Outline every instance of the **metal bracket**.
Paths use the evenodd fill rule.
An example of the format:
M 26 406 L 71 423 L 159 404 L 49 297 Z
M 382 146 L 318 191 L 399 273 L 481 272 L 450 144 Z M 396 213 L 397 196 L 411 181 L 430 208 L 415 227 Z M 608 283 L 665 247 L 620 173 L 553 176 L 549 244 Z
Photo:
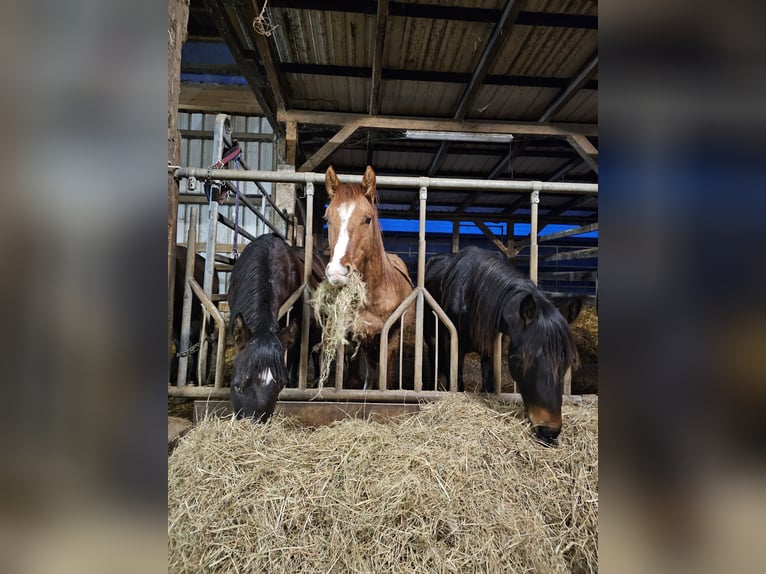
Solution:
M 428 194 L 427 187 L 423 186 L 419 188 L 419 199 L 422 200 L 426 200 Z
M 531 192 L 530 197 L 530 202 L 533 204 L 538 204 L 540 203 L 539 190 L 535 190 Z

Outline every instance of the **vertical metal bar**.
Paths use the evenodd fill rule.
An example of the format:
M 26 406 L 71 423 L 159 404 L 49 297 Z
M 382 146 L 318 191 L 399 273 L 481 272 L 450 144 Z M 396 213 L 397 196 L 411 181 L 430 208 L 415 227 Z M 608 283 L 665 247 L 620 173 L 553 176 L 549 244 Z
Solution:
M 335 371 L 335 389 L 342 389 L 343 387 L 344 370 L 345 354 L 345 346 L 342 342 L 338 347 L 335 360 L 336 364 Z
M 421 186 L 419 192 L 419 200 L 420 204 L 419 221 L 418 257 L 417 280 L 418 293 L 416 303 L 415 359 L 414 372 L 414 390 L 419 393 L 422 389 L 423 345 L 423 335 L 424 305 L 423 292 L 425 280 L 425 261 L 426 243 L 425 236 L 426 214 L 427 186 Z
M 530 278 L 536 285 L 538 281 L 538 212 L 540 199 L 539 198 L 539 190 L 541 187 L 540 182 L 533 182 L 534 190 L 530 193 L 531 209 L 530 249 Z
M 208 298 L 212 298 L 213 279 L 215 272 L 215 257 L 217 237 L 217 228 L 219 209 L 219 204 L 211 189 L 211 199 L 209 203 L 208 224 L 208 234 L 206 248 L 206 255 L 203 288 Z M 212 164 L 215 165 L 222 159 L 225 140 L 231 136 L 231 127 L 229 115 L 223 114 L 217 114 L 215 122 Z M 198 373 L 198 378 L 203 379 L 207 366 L 208 344 L 205 334 L 207 330 L 207 324 L 210 319 L 209 312 L 203 307 L 203 316 L 200 337 L 200 366 L 202 370 Z M 224 344 L 223 340 L 218 343 Z
M 459 249 L 459 241 L 460 225 L 460 221 L 457 220 L 453 221 L 452 240 L 452 253 L 456 253 Z
M 434 316 L 434 324 L 435 334 L 434 347 L 435 347 L 432 351 L 434 358 L 434 365 L 432 365 L 434 378 L 434 390 L 438 390 L 438 377 L 439 369 L 438 371 L 439 355 L 439 320 L 438 315 L 434 312 L 432 312 Z
M 502 375 L 502 360 L 503 338 L 502 333 L 498 333 L 495 343 L 493 358 L 493 368 L 494 392 L 497 394 L 501 393 Z
M 571 395 L 571 390 L 572 374 L 571 367 L 567 369 L 567 370 L 564 376 L 563 389 L 563 395 Z
M 407 312 L 405 311 L 402 315 L 400 319 L 400 326 L 399 349 L 399 390 L 403 390 L 403 360 L 404 338 L 404 319 Z
M 198 207 L 194 205 L 191 209 L 191 218 L 187 234 L 187 248 L 186 267 L 185 271 L 181 323 L 181 331 L 178 352 L 186 352 L 190 344 L 190 333 L 191 313 L 193 298 L 189 282 L 189 278 L 193 278 L 194 273 L 196 250 L 196 231 L 198 211 Z M 180 388 L 186 386 L 186 381 L 188 366 L 188 356 L 180 356 L 178 362 L 177 381 L 176 385 Z
M 313 258 L 313 211 L 314 189 L 313 183 L 308 182 L 305 189 L 306 201 L 306 222 L 304 246 L 305 250 L 304 263 L 304 284 L 301 332 L 301 342 L 299 372 L 299 389 L 307 389 L 307 378 L 309 350 L 309 333 L 311 317 L 310 293 L 310 282 Z M 313 375 L 317 377 L 317 372 Z

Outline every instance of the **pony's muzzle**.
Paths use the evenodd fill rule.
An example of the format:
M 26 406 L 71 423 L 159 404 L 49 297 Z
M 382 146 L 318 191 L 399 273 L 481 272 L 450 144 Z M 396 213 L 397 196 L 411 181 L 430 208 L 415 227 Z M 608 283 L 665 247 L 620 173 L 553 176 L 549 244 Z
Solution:
M 558 437 L 561 431 L 561 427 L 557 428 L 542 425 L 534 427 L 534 432 L 537 439 L 546 446 L 558 446 Z
M 342 286 L 347 284 L 349 275 L 351 271 L 351 267 L 348 265 L 341 265 L 331 261 L 326 268 L 326 276 L 329 283 L 334 286 Z

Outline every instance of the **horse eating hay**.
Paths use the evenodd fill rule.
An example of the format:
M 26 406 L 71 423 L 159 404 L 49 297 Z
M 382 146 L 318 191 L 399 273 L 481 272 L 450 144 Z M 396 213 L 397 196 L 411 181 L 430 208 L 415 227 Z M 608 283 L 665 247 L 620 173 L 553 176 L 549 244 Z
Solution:
M 511 376 L 519 385 L 527 414 L 538 439 L 547 444 L 555 444 L 562 427 L 561 409 L 563 380 L 567 370 L 577 366 L 578 358 L 572 334 L 564 317 L 532 281 L 522 276 L 509 264 L 487 251 L 474 247 L 468 247 L 455 254 L 442 254 L 429 258 L 426 269 L 426 287 L 453 321 L 459 333 L 458 368 L 458 384 L 463 391 L 463 362 L 466 352 L 478 351 L 482 360 L 482 391 L 492 392 L 492 372 L 491 359 L 498 334 L 509 335 L 510 343 L 507 360 Z M 432 323 L 426 322 L 426 334 L 433 363 L 435 332 Z M 447 335 L 442 326 L 439 339 L 443 356 L 448 356 Z M 439 361 L 441 371 L 448 361 Z
M 357 272 L 366 286 L 368 294 L 367 303 L 361 307 L 354 323 L 354 334 L 358 338 L 367 360 L 368 368 L 365 378 L 365 389 L 371 385 L 379 363 L 380 343 L 380 333 L 384 323 L 392 313 L 410 293 L 413 287 L 406 265 L 398 256 L 385 252 L 377 211 L 376 176 L 372 168 L 368 166 L 360 184 L 342 184 L 330 165 L 325 174 L 326 189 L 330 200 L 325 216 L 327 222 L 331 257 L 326 269 L 327 281 L 335 287 L 342 287 L 348 284 L 352 271 Z M 397 348 L 400 335 L 398 324 L 391 328 L 388 343 L 388 360 L 387 385 L 391 383 L 393 358 Z

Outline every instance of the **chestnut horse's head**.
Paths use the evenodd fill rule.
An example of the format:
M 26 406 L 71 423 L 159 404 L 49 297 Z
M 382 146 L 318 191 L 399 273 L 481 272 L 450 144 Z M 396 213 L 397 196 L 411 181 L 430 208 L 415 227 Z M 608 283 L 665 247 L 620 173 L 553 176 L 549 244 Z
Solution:
M 378 221 L 376 205 L 376 176 L 372 168 L 368 166 L 360 184 L 341 184 L 332 166 L 327 169 L 325 177 L 326 189 L 330 200 L 325 216 L 327 222 L 330 253 L 330 261 L 326 268 L 326 277 L 332 286 L 341 286 L 347 284 L 350 271 L 358 271 L 364 276 L 366 267 L 383 252 L 382 239 Z

